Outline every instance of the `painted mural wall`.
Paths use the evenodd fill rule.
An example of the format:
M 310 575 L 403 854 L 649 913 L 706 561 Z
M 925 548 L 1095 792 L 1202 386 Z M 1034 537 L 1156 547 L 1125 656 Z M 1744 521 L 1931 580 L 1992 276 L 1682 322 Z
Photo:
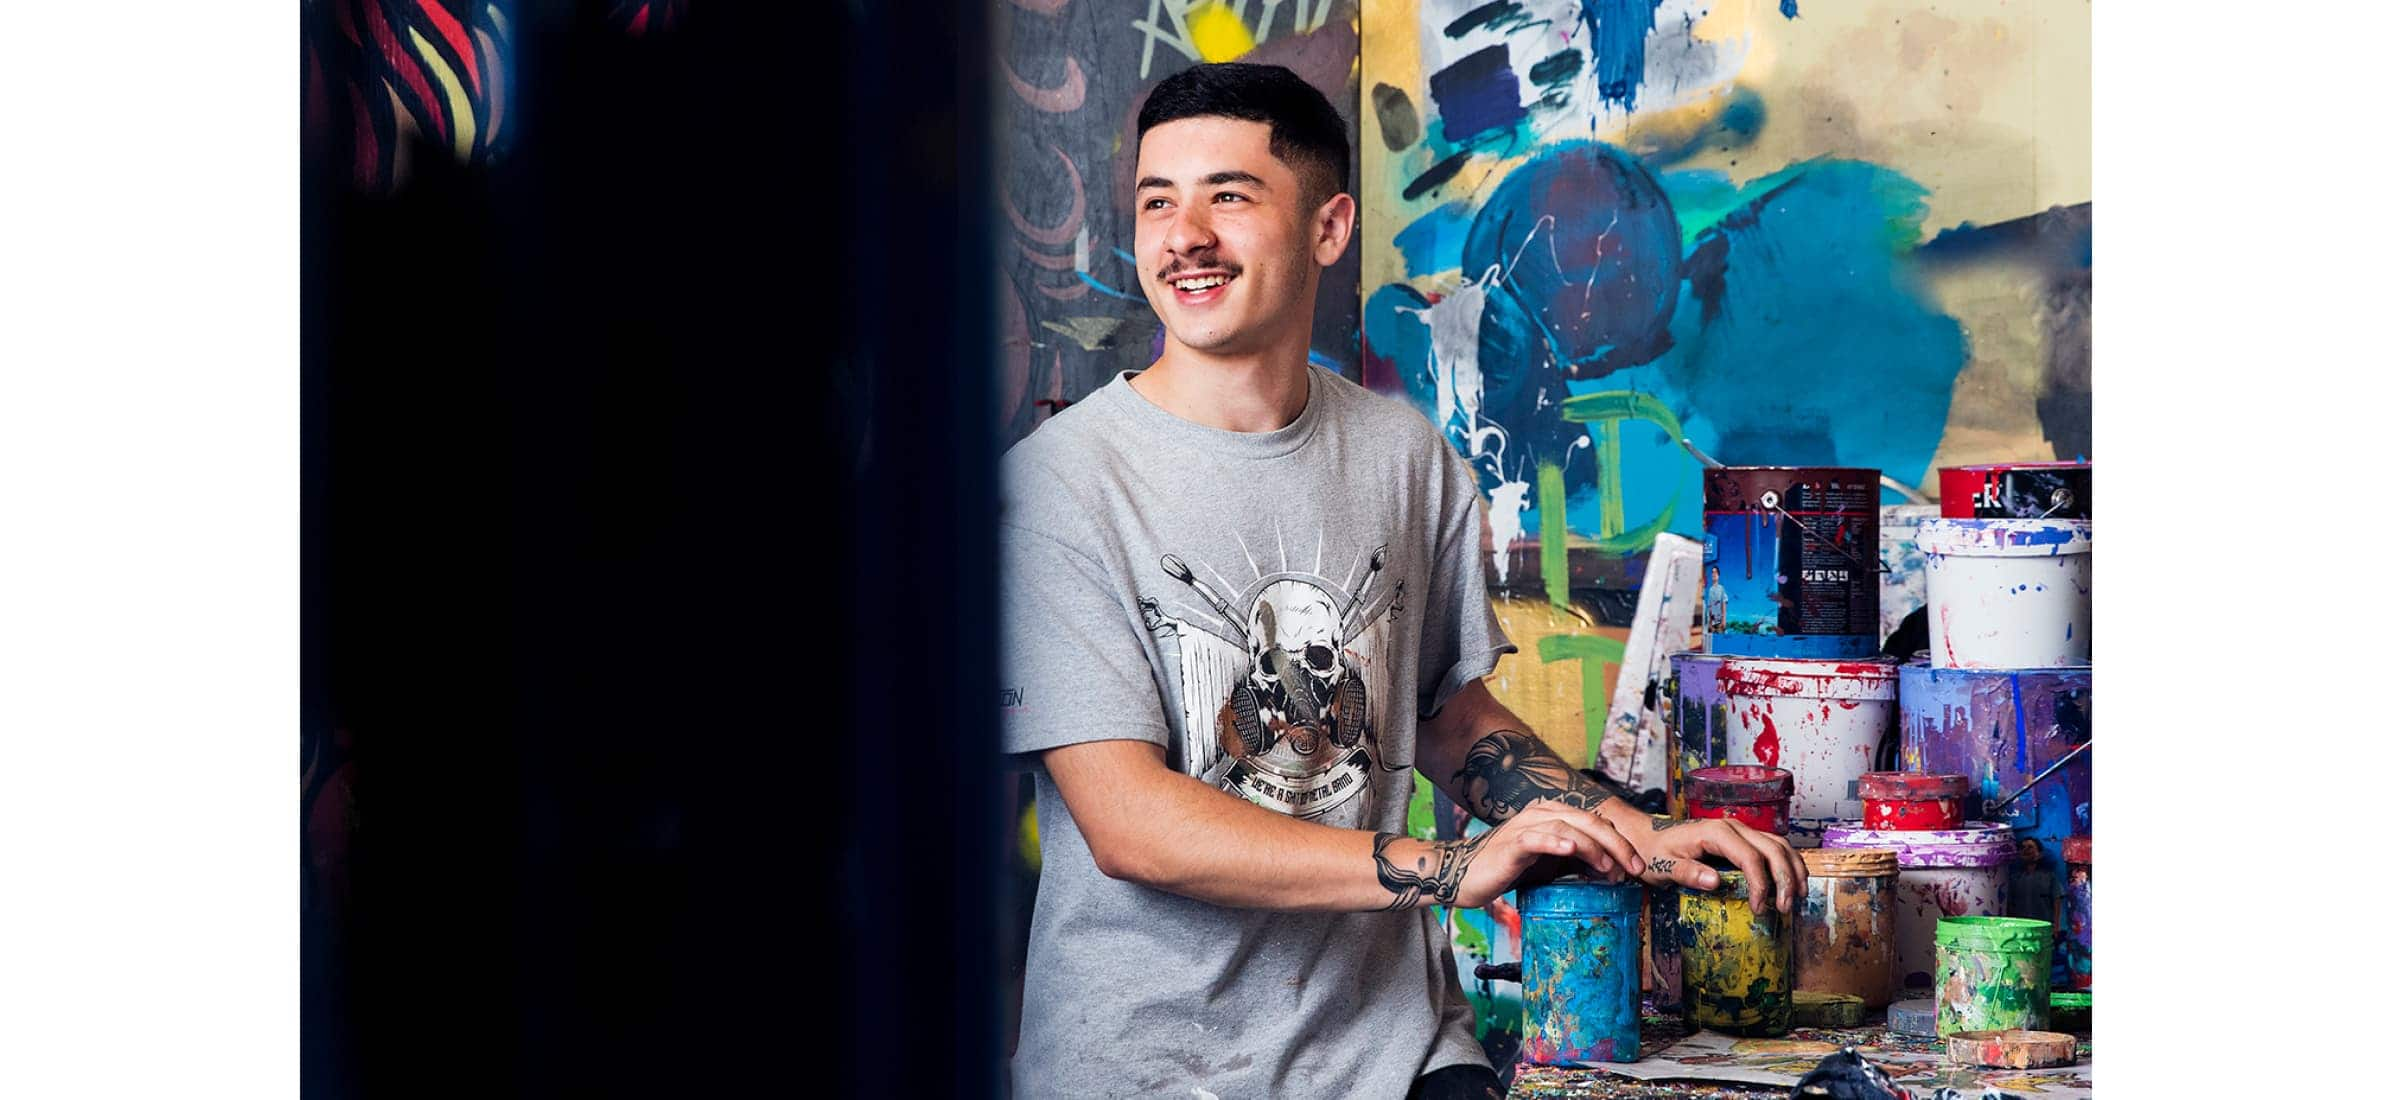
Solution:
M 1412 400 L 1478 468 L 1488 501 L 1498 612 L 1520 648 L 1492 677 L 1494 690 L 1560 752 L 1583 765 L 1598 740 L 1643 556 L 1661 531 L 1700 537 L 1699 463 L 1678 440 L 1726 464 L 1871 466 L 1932 496 L 1934 467 L 1959 463 L 2090 458 L 2090 17 L 2086 0 L 1943 3 L 1697 0 L 1366 0 L 1362 14 L 1361 223 L 1365 384 Z M 1449 915 L 1463 977 L 1498 1058 L 1517 1023 L 1517 985 L 1473 981 L 1476 962 L 1518 960 L 1518 916 L 1501 905 Z M 1425 791 L 1413 827 L 1451 837 L 1482 828 Z

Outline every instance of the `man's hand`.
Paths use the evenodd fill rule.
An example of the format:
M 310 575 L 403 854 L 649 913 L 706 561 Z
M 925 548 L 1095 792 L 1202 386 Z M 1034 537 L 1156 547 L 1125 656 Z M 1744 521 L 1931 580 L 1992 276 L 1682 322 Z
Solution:
M 1701 861 L 1705 856 L 1726 858 L 1745 874 L 1750 890 L 1750 906 L 1757 913 L 1773 908 L 1791 914 L 1807 889 L 1807 871 L 1787 840 L 1774 834 L 1755 830 L 1731 819 L 1679 819 L 1643 817 L 1644 828 L 1627 819 L 1620 829 L 1647 860 L 1641 880 L 1654 885 L 1674 884 L 1705 891 L 1718 887 L 1719 874 Z
M 1510 890 L 1534 887 L 1572 873 L 1587 873 L 1602 881 L 1618 882 L 1630 874 L 1643 874 L 1648 868 L 1625 837 L 1600 815 L 1555 801 L 1539 800 L 1477 836 L 1452 841 L 1424 842 L 1380 833 L 1372 851 L 1381 883 L 1392 894 L 1391 910 L 1426 903 L 1479 909 Z

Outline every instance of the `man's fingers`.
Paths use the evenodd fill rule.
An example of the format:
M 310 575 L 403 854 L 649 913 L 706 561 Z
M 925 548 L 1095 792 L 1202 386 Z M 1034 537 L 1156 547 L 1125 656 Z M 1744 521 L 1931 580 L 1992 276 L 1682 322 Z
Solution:
M 1749 904 L 1757 915 L 1775 904 L 1773 896 L 1774 881 L 1769 862 L 1759 849 L 1739 831 L 1733 821 L 1720 819 L 1720 828 L 1711 835 L 1706 846 L 1713 849 L 1715 854 L 1726 858 L 1744 874 L 1748 886 Z
M 1680 860 L 1668 857 L 1660 857 L 1648 861 L 1643 880 L 1652 885 L 1672 884 L 1701 891 L 1709 891 L 1717 888 L 1719 881 L 1718 873 L 1699 860 Z
M 1521 816 L 1534 814 L 1537 821 L 1555 821 L 1568 824 L 1589 837 L 1629 874 L 1642 875 L 1644 868 L 1644 859 L 1631 843 L 1608 821 L 1599 814 L 1551 800 L 1539 800 L 1523 810 Z
M 1798 908 L 1807 890 L 1807 867 L 1786 839 L 1775 834 L 1745 828 L 1745 833 L 1762 852 L 1776 870 L 1778 878 L 1780 903 L 1789 914 Z
M 1559 819 L 1541 822 L 1532 827 L 1535 833 L 1560 839 L 1568 848 L 1567 854 L 1590 867 L 1596 875 L 1610 881 L 1616 881 L 1621 875 L 1620 864 L 1593 835 L 1568 821 Z

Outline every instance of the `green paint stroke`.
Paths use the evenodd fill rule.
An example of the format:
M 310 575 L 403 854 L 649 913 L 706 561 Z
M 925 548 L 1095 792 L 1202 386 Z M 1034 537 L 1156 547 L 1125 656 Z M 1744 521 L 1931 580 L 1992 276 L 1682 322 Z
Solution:
M 1592 767 L 1598 759 L 1608 715 L 1608 694 L 1604 688 L 1606 670 L 1624 660 L 1625 646 L 1621 641 L 1599 635 L 1552 635 L 1539 640 L 1537 646 L 1540 661 L 1547 664 L 1570 660 L 1581 661 L 1582 711 L 1588 766 Z
M 1568 423 L 1599 424 L 1597 486 L 1602 528 L 1595 548 L 1604 553 L 1627 554 L 1650 549 L 1660 532 L 1667 530 L 1673 518 L 1677 502 L 1675 495 L 1654 520 L 1626 530 L 1622 489 L 1623 478 L 1618 421 L 1643 420 L 1658 426 L 1673 444 L 1684 436 L 1682 424 L 1668 406 L 1650 395 L 1633 391 L 1607 391 L 1570 397 L 1561 404 L 1562 418 Z M 1544 514 L 1545 486 L 1540 481 L 1539 492 L 1540 517 Z M 1671 448 L 1681 462 L 1694 462 L 1682 449 Z
M 1413 792 L 1407 814 L 1407 833 L 1411 838 L 1424 841 L 1435 841 L 1437 836 L 1434 806 L 1434 786 L 1424 774 L 1416 773 Z
M 1569 603 L 1568 583 L 1566 491 L 1561 465 L 1547 462 L 1538 465 L 1538 501 L 1540 517 L 1540 562 L 1542 577 L 1548 600 L 1554 607 L 1566 609 Z

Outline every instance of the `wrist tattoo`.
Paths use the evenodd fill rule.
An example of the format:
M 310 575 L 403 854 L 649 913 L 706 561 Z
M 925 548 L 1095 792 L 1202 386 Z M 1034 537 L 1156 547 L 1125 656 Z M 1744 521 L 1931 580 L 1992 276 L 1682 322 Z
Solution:
M 1386 850 L 1400 837 L 1397 833 L 1377 833 L 1373 847 L 1373 859 L 1380 884 L 1395 896 L 1386 909 L 1391 911 L 1412 908 L 1424 898 L 1434 904 L 1452 906 L 1469 864 L 1490 832 L 1457 841 L 1425 842 L 1428 852 L 1416 860 L 1412 868 L 1399 867 L 1388 855 Z
M 1654 832 L 1662 831 L 1688 823 L 1689 819 L 1681 818 L 1658 818 L 1653 820 L 1652 828 Z
M 1488 823 L 1500 823 L 1536 801 L 1548 799 L 1590 812 L 1614 797 L 1586 779 L 1537 739 L 1520 731 L 1498 729 L 1471 745 L 1459 770 L 1451 777 L 1466 809 Z

